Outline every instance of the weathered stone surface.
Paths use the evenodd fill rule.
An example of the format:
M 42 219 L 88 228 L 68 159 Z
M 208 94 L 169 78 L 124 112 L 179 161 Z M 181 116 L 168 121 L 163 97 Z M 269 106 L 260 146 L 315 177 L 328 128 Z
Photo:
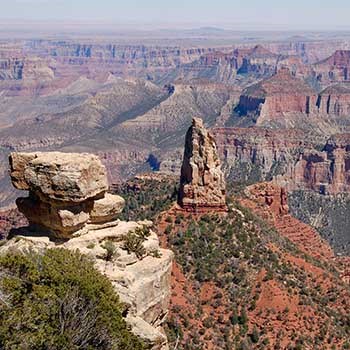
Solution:
M 156 345 L 151 350 L 168 350 L 169 348 L 167 343 L 167 339 L 165 333 L 160 330 L 157 331 L 154 327 L 151 326 L 140 317 L 136 317 L 128 316 L 127 319 L 128 324 L 131 326 L 133 333 L 146 342 L 150 342 Z
M 35 153 L 19 153 L 15 152 L 10 154 L 9 161 L 10 162 L 11 180 L 14 187 L 20 190 L 28 190 L 29 186 L 25 178 L 25 171 L 29 164 L 35 157 Z
M 89 221 L 89 215 L 92 205 L 91 201 L 64 207 L 57 207 L 51 203 L 43 202 L 32 196 L 25 198 L 18 198 L 16 201 L 19 211 L 25 215 L 31 225 L 37 226 L 38 230 L 49 231 L 51 235 L 57 238 L 69 238 L 75 232 L 81 229 Z
M 317 92 L 310 87 L 301 79 L 296 78 L 292 76 L 290 70 L 286 68 L 282 68 L 275 75 L 256 84 L 250 86 L 242 92 L 239 103 L 235 111 L 243 116 L 252 115 L 256 120 L 257 125 L 262 125 L 267 122 L 277 122 L 283 125 L 287 125 L 290 118 L 294 119 L 299 116 L 308 115 L 317 112 Z
M 30 227 L 13 230 L 10 236 L 16 236 L 0 248 L 0 254 L 5 253 L 11 249 L 26 250 L 40 250 L 59 246 L 71 250 L 78 250 L 94 259 L 95 267 L 109 278 L 120 298 L 129 307 L 127 320 L 134 332 L 150 345 L 152 350 L 168 350 L 168 342 L 162 327 L 167 314 L 170 297 L 170 282 L 173 254 L 170 250 L 160 249 L 158 235 L 151 230 L 152 222 L 148 221 L 136 222 L 124 222 L 117 219 L 125 204 L 124 199 L 119 196 L 106 193 L 107 185 L 105 168 L 96 156 L 85 154 L 66 154 L 54 152 L 29 154 L 13 153 L 10 158 L 12 180 L 17 189 L 29 190 L 28 198 L 18 198 L 16 202 L 19 209 L 29 221 Z M 126 247 L 126 240 L 138 230 L 145 230 L 145 237 L 139 237 L 141 247 L 136 251 Z M 114 245 L 114 254 L 107 259 L 106 241 Z
M 217 154 L 216 144 L 212 135 L 204 128 L 203 121 L 197 118 L 193 118 L 192 125 L 189 129 L 186 135 L 185 148 L 181 173 L 179 199 L 179 204 L 185 209 L 191 210 L 210 209 L 217 209 L 226 210 L 226 200 L 225 196 L 226 192 L 224 175 L 221 170 L 220 164 L 220 160 Z
M 117 195 L 114 195 L 106 193 L 104 198 L 99 199 L 94 201 L 93 207 L 90 213 L 90 223 L 103 223 L 115 220 L 122 211 L 125 205 L 125 200 L 121 197 Z
M 332 195 L 350 191 L 350 134 L 338 134 L 328 139 L 323 146 L 316 148 L 309 135 L 299 130 L 274 130 L 259 128 L 217 128 L 213 130 L 218 147 L 219 155 L 225 165 L 225 170 L 234 181 L 241 182 L 250 181 L 254 182 L 271 181 L 285 188 L 289 191 L 300 190 L 311 190 L 321 194 Z
M 135 254 L 124 249 L 125 238 L 128 232 L 134 231 L 137 227 L 141 228 L 151 223 L 147 222 L 126 222 L 120 221 L 115 227 L 90 231 L 87 226 L 86 233 L 59 244 L 52 242 L 47 236 L 40 237 L 33 235 L 31 231 L 22 230 L 21 235 L 17 235 L 15 239 L 8 240 L 0 249 L 0 254 L 15 250 L 24 251 L 30 249 L 36 251 L 51 248 L 60 247 L 71 250 L 78 250 L 82 253 L 89 255 L 93 260 L 97 269 L 107 277 L 112 283 L 121 300 L 128 306 L 128 316 L 126 320 L 130 325 L 133 331 L 150 345 L 152 350 L 168 350 L 167 339 L 162 328 L 163 323 L 167 315 L 170 298 L 170 282 L 173 257 L 173 253 L 169 250 L 159 248 L 159 241 L 156 233 L 151 231 L 143 244 L 146 249 L 145 257 L 137 258 Z M 116 252 L 112 259 L 108 261 L 105 258 L 107 250 L 103 248 L 106 241 L 112 241 L 116 248 Z M 155 249 L 158 253 L 158 257 L 152 256 Z
M 350 91 L 349 87 L 341 85 L 334 85 L 329 87 L 328 87 L 321 92 L 318 97 L 317 105 L 319 114 L 323 115 L 327 115 L 347 118 L 350 114 Z
M 48 201 L 52 200 L 66 202 L 74 202 L 78 203 L 91 198 L 101 195 L 108 189 L 107 177 L 105 168 L 97 156 L 90 154 L 83 154 L 52 152 L 39 152 L 35 153 L 12 153 L 10 157 L 11 177 L 13 185 L 18 189 L 25 190 L 30 190 L 39 196 L 41 200 Z

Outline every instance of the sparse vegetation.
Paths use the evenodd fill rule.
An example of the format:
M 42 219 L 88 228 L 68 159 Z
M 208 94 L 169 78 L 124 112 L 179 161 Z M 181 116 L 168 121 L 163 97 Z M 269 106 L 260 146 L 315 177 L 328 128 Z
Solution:
M 16 349 L 44 349 L 57 350 L 61 349 L 78 350 L 102 349 L 119 350 L 141 350 L 147 348 L 129 330 L 122 316 L 124 309 L 109 280 L 95 270 L 91 261 L 80 253 L 61 249 L 50 249 L 40 254 L 32 252 L 23 253 L 12 253 L 0 257 L 0 348 L 5 350 Z
M 168 242 L 168 246 L 175 252 L 177 262 L 187 281 L 183 296 L 191 307 L 184 308 L 177 305 L 173 305 L 167 327 L 167 332 L 171 344 L 179 343 L 178 349 L 191 350 L 203 349 L 209 342 L 216 349 L 263 349 L 272 348 L 279 349 L 282 339 L 289 339 L 290 345 L 286 348 L 293 349 L 298 346 L 322 349 L 321 344 L 317 337 L 300 337 L 300 333 L 287 331 L 291 315 L 300 322 L 306 332 L 313 332 L 316 318 L 319 326 L 324 328 L 323 339 L 347 339 L 350 333 L 349 318 L 346 312 L 348 301 L 337 303 L 337 296 L 344 287 L 333 267 L 303 253 L 290 241 L 282 236 L 264 220 L 229 196 L 228 201 L 230 212 L 226 215 L 208 214 L 185 216 L 181 213 L 171 217 L 165 211 L 163 220 L 159 212 L 153 211 L 155 221 L 163 222 L 161 230 Z M 278 286 L 288 298 L 299 298 L 301 309 L 309 308 L 314 311 L 311 318 L 299 311 L 295 312 L 286 304 L 282 309 L 262 308 L 258 301 L 266 285 Z M 317 279 L 303 266 L 298 266 L 289 261 L 287 255 L 323 270 L 323 278 L 327 280 L 331 277 L 339 288 L 324 290 Z M 202 299 L 201 292 L 210 285 L 215 293 L 208 300 Z M 272 319 L 280 324 L 279 328 L 262 325 Z M 237 193 L 244 198 L 244 193 L 235 191 L 229 188 L 228 193 Z M 152 191 L 151 185 L 147 184 L 143 191 Z M 251 323 L 255 319 L 261 320 L 262 324 Z M 175 298 L 182 297 L 177 291 Z M 163 193 L 163 189 L 158 189 L 158 193 Z M 271 341 L 271 334 L 275 334 Z
M 101 246 L 102 248 L 106 250 L 105 256 L 105 260 L 108 261 L 112 261 L 116 254 L 117 250 L 116 246 L 115 245 L 112 241 L 106 240 Z

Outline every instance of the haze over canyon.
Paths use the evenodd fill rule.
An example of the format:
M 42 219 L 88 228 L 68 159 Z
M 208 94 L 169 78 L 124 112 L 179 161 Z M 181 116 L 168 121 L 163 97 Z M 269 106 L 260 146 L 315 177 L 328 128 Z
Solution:
M 0 254 L 31 249 L 38 251 L 59 247 L 89 255 L 98 271 L 106 276 L 126 307 L 121 314 L 129 328 L 150 349 L 350 349 L 349 303 L 350 249 L 350 32 L 237 31 L 206 26 L 200 28 L 143 30 L 81 31 L 73 29 L 43 32 L 36 28 L 31 32 L 11 28 L 0 31 L 0 235 L 4 243 L 0 245 Z M 82 346 L 76 349 L 96 349 Z

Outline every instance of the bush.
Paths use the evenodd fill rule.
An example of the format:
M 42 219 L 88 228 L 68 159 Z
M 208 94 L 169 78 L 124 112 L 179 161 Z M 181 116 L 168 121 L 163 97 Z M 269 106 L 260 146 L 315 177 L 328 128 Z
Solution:
M 134 232 L 131 231 L 126 235 L 125 240 L 123 245 L 123 249 L 127 250 L 127 251 L 130 255 L 133 251 L 136 255 L 140 260 L 146 253 L 146 251 L 143 245 L 144 240 L 145 239 L 140 236 Z
M 109 280 L 94 269 L 93 263 L 89 259 L 78 252 L 74 252 L 62 249 L 50 249 L 41 254 L 31 252 L 23 253 L 13 253 L 0 257 L 0 348 L 5 350 L 10 349 L 68 350 L 83 349 L 140 350 L 145 348 L 138 338 L 130 332 L 122 316 L 124 309 Z
M 112 261 L 116 254 L 117 250 L 113 242 L 109 241 L 106 241 L 101 247 L 106 250 L 105 257 L 104 257 L 106 261 Z

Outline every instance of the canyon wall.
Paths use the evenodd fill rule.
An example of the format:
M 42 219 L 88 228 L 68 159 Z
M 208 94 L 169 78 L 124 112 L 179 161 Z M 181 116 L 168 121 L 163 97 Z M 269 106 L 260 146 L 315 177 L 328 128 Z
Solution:
M 255 128 L 240 129 L 236 128 L 215 128 L 213 132 L 218 146 L 219 154 L 225 166 L 225 170 L 229 178 L 233 181 L 256 182 L 263 180 L 271 180 L 291 191 L 301 189 L 311 190 L 323 194 L 337 194 L 343 192 L 350 192 L 350 135 L 346 134 L 335 136 L 328 140 L 321 150 L 317 150 L 307 135 L 301 131 L 293 130 L 277 131 Z

